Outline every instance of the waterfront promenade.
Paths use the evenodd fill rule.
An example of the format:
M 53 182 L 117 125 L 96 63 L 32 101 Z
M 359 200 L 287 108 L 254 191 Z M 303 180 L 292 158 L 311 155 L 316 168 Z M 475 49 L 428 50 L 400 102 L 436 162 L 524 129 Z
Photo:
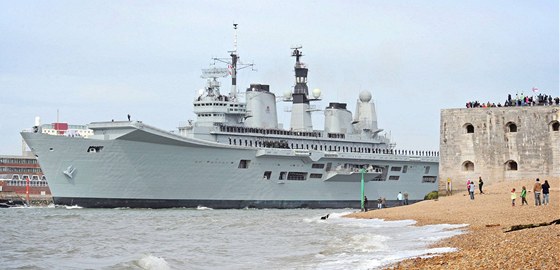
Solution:
M 450 196 L 442 196 L 438 200 L 424 201 L 410 205 L 366 212 L 357 212 L 349 216 L 359 218 L 377 218 L 389 220 L 397 220 L 410 219 L 416 220 L 418 225 L 437 224 L 469 224 L 466 234 L 453 237 L 436 244 L 436 247 L 455 247 L 459 251 L 429 258 L 412 258 L 391 266 L 386 269 L 560 269 L 560 225 L 553 225 L 508 232 L 503 231 L 513 225 L 542 223 L 560 219 L 560 180 L 547 179 L 551 187 L 550 196 L 550 204 L 546 206 L 535 206 L 534 195 L 532 191 L 535 180 L 531 179 L 496 183 L 485 187 L 484 194 L 475 193 L 475 200 L 470 200 L 466 191 L 459 191 Z M 529 192 L 527 196 L 528 205 L 521 206 L 521 200 L 519 196 L 522 186 L 526 186 Z M 516 206 L 512 208 L 510 195 L 513 187 L 517 192 Z

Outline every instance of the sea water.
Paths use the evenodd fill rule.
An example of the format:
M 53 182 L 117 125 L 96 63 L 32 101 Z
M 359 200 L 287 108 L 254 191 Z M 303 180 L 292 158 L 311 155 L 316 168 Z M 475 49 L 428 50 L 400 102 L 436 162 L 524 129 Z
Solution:
M 238 210 L 184 209 L 84 209 L 77 207 L 52 207 L 48 208 L 18 208 L 0 209 L 2 228 L 0 235 L 0 269 L 376 269 L 409 257 L 426 256 L 453 251 L 453 248 L 428 248 L 431 243 L 464 232 L 464 225 L 445 225 L 414 226 L 413 220 L 395 221 L 356 219 L 342 217 L 355 210 L 320 210 L 298 209 L 290 210 L 244 209 Z M 329 214 L 327 219 L 320 218 Z

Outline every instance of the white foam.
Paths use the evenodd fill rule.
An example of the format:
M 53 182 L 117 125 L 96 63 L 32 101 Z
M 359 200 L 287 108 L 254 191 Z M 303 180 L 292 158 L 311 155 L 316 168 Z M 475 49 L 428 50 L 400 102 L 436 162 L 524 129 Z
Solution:
M 137 261 L 136 263 L 140 268 L 148 270 L 167 270 L 171 269 L 168 263 L 163 258 L 155 256 L 148 254 L 150 255 L 146 255 Z
M 66 209 L 82 209 L 83 207 L 77 205 L 74 205 L 70 206 L 65 206 Z
M 197 205 L 197 210 L 214 210 L 213 208 L 207 207 L 200 205 L 198 207 Z
M 429 245 L 446 238 L 464 233 L 464 228 L 468 224 L 441 224 L 422 226 L 413 226 L 417 222 L 413 220 L 387 221 L 380 219 L 366 219 L 344 218 L 348 213 L 330 213 L 328 220 L 320 220 L 319 216 L 308 221 L 343 227 L 347 230 L 357 233 L 334 239 L 329 240 L 328 247 L 320 252 L 315 258 L 320 261 L 317 268 L 324 269 L 376 269 L 409 258 L 438 256 L 438 254 L 455 251 L 456 249 L 448 247 L 436 248 L 428 248 Z

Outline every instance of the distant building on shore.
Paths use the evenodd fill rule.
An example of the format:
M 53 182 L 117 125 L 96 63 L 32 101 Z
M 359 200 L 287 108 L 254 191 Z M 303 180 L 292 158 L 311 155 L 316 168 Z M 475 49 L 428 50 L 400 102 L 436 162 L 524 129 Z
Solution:
M 41 124 L 40 118 L 36 116 L 35 121 L 35 125 L 32 127 L 38 132 L 53 135 L 63 136 L 80 137 L 88 138 L 93 135 L 93 130 L 89 129 L 86 125 L 77 125 L 60 122 L 57 122 L 49 124 Z M 31 156 L 32 154 L 30 150 L 22 138 L 22 156 Z
M 451 178 L 453 190 L 465 190 L 467 178 L 477 182 L 481 176 L 485 184 L 514 180 L 540 178 L 542 182 L 546 179 L 560 179 L 560 106 L 555 105 L 550 106 L 535 106 L 447 109 L 441 110 L 440 134 L 440 145 L 439 188 L 440 192 L 445 192 L 447 179 Z
M 0 155 L 0 194 L 12 193 L 22 198 L 26 198 L 29 191 L 30 200 L 50 200 L 51 193 L 46 179 L 37 161 L 36 157 L 32 156 L 24 156 Z

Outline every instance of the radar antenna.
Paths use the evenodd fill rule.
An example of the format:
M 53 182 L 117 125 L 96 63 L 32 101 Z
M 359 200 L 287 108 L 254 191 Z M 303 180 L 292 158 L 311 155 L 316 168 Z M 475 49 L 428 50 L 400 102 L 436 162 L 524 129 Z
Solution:
M 208 97 L 209 96 L 220 96 L 219 90 L 220 84 L 220 82 L 216 79 L 222 77 L 226 77 L 228 74 L 228 69 L 226 68 L 219 68 L 213 67 L 206 69 L 202 69 L 202 73 L 201 78 L 207 79 L 207 85 L 206 89 Z

